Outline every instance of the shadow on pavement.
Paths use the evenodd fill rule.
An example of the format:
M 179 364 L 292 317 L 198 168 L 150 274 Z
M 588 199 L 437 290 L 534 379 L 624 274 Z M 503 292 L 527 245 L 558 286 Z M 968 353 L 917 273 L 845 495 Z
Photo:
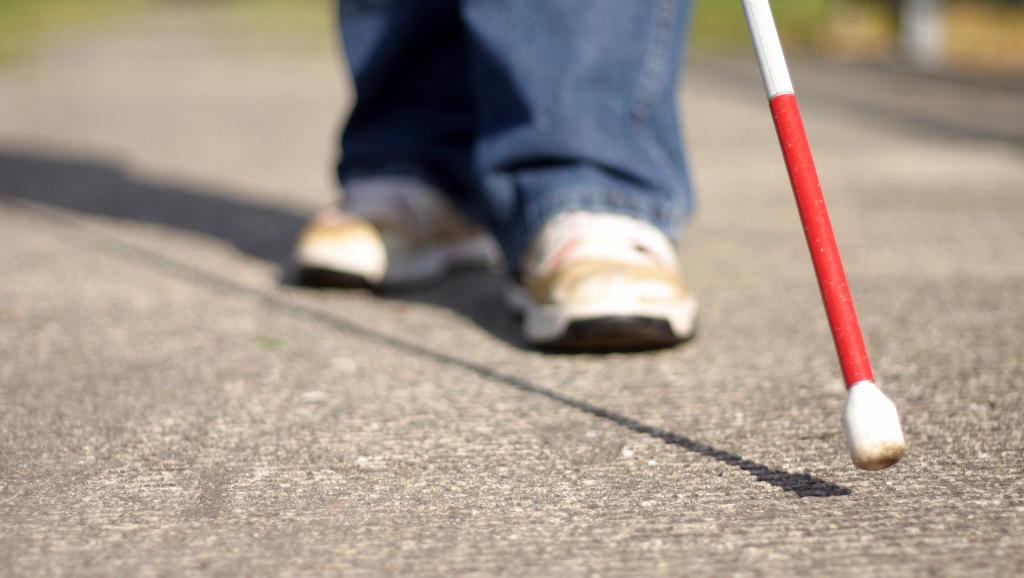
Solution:
M 246 199 L 229 191 L 196 190 L 183 186 L 140 179 L 110 163 L 96 160 L 55 157 L 0 149 L 0 195 L 28 200 L 63 209 L 173 228 L 225 241 L 249 256 L 277 265 L 282 273 L 283 282 L 290 284 L 289 263 L 292 246 L 308 215 Z M 494 273 L 479 271 L 462 271 L 438 285 L 393 291 L 380 295 L 388 299 L 427 303 L 448 308 L 471 320 L 485 330 L 517 347 L 524 347 L 515 322 L 506 312 L 501 301 L 502 277 Z
M 227 241 L 248 255 L 281 265 L 286 263 L 293 242 L 306 217 L 281 208 L 258 204 L 215 191 L 204 192 L 137 179 L 112 165 L 80 159 L 47 158 L 41 155 L 0 150 L 0 200 L 16 203 L 18 199 L 57 208 L 176 228 Z M 574 408 L 579 411 L 745 471 L 757 480 L 804 497 L 835 497 L 852 494 L 850 489 L 805 473 L 797 474 L 769 467 L 699 441 L 643 423 L 632 418 L 480 364 L 368 328 L 316 308 L 289 299 L 280 293 L 260 291 L 143 247 L 100 235 L 80 227 L 78 221 L 64 219 L 68 225 L 91 237 L 98 249 L 134 258 L 217 291 L 257 296 L 278 310 L 351 335 L 357 335 L 407 353 L 468 370 L 491 381 Z M 515 323 L 500 305 L 501 278 L 494 274 L 465 271 L 439 286 L 388 297 L 445 306 L 467 317 L 491 333 L 520 347 Z M 46 213 L 51 218 L 61 218 L 55 213 Z
M 235 199 L 225 191 L 196 191 L 183 187 L 138 179 L 111 164 L 84 159 L 72 159 L 11 152 L 0 149 L 0 195 L 21 198 L 64 209 L 184 230 L 227 241 L 244 253 L 263 260 L 280 263 L 287 259 L 289 249 L 305 218 L 278 208 Z

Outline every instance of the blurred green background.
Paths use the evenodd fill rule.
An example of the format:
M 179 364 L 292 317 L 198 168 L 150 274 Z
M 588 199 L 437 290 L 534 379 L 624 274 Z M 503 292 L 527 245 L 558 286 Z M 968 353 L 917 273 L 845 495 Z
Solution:
M 144 7 L 150 0 L 0 0 L 0 60 L 23 54 L 46 39 L 55 37 L 86 26 L 100 25 Z
M 862 60 L 891 60 L 899 56 L 899 0 L 772 0 L 772 5 L 781 33 L 789 51 L 805 50 L 832 57 Z M 942 60 L 947 68 L 1013 74 L 1024 74 L 1024 0 L 945 0 L 939 2 L 945 41 Z M 697 50 L 720 52 L 747 48 L 746 32 L 739 0 L 696 0 L 697 14 L 694 26 L 694 39 Z
M 318 38 L 318 42 L 331 43 L 333 0 L 0 0 L 0 59 L 8 59 L 27 52 L 47 39 L 103 25 L 161 2 L 202 2 L 218 13 L 237 22 L 239 26 L 254 27 L 269 32 L 294 35 L 298 39 Z M 837 58 L 883 60 L 895 58 L 898 54 L 897 0 L 773 0 L 772 4 L 781 32 L 790 52 L 804 51 Z M 1024 73 L 1024 0 L 947 0 L 942 4 L 945 33 L 944 65 L 949 68 L 1015 74 Z M 739 0 L 696 0 L 697 13 L 694 25 L 694 49 L 706 53 L 724 53 L 746 49 L 748 45 Z

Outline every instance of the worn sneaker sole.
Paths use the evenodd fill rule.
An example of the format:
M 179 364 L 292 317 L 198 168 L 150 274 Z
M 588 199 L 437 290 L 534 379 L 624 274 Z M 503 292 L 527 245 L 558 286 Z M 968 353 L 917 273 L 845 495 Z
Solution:
M 644 303 L 594 303 L 571 306 L 534 303 L 522 288 L 514 287 L 508 296 L 509 305 L 523 316 L 523 335 L 530 344 L 541 348 L 565 351 L 630 351 L 670 347 L 692 338 L 695 333 L 698 307 L 695 299 L 689 298 L 666 302 Z
M 353 274 L 325 268 L 297 266 L 294 278 L 296 285 L 317 288 L 328 289 L 332 288 L 341 289 L 371 289 L 371 285 L 365 277 Z

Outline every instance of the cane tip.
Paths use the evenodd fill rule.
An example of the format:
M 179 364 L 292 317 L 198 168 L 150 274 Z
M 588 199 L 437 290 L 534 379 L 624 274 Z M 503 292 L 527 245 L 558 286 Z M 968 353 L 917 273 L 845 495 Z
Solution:
M 906 444 L 895 404 L 871 381 L 862 381 L 850 387 L 844 411 L 843 422 L 848 448 L 854 464 L 859 468 L 867 470 L 879 470 L 887 468 L 898 462 L 906 453 Z

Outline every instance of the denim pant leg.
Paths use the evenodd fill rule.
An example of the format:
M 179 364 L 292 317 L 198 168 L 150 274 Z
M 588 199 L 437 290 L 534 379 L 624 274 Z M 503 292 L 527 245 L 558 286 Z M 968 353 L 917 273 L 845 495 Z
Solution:
M 549 217 L 566 210 L 583 209 L 617 212 L 649 221 L 673 237 L 691 205 L 690 186 L 682 150 L 677 113 L 676 89 L 690 10 L 690 0 L 463 0 L 461 9 L 469 40 L 470 82 L 476 102 L 477 133 L 474 145 L 474 161 L 492 221 L 511 263 L 516 263 L 529 240 Z
M 475 177 L 471 164 L 472 144 L 475 137 L 474 103 L 468 84 L 465 30 L 461 24 L 458 0 L 339 0 L 339 12 L 346 55 L 355 81 L 357 101 L 342 135 L 342 157 L 337 168 L 342 185 L 366 176 L 401 175 L 423 179 L 452 195 L 456 201 L 468 207 L 475 198 Z

